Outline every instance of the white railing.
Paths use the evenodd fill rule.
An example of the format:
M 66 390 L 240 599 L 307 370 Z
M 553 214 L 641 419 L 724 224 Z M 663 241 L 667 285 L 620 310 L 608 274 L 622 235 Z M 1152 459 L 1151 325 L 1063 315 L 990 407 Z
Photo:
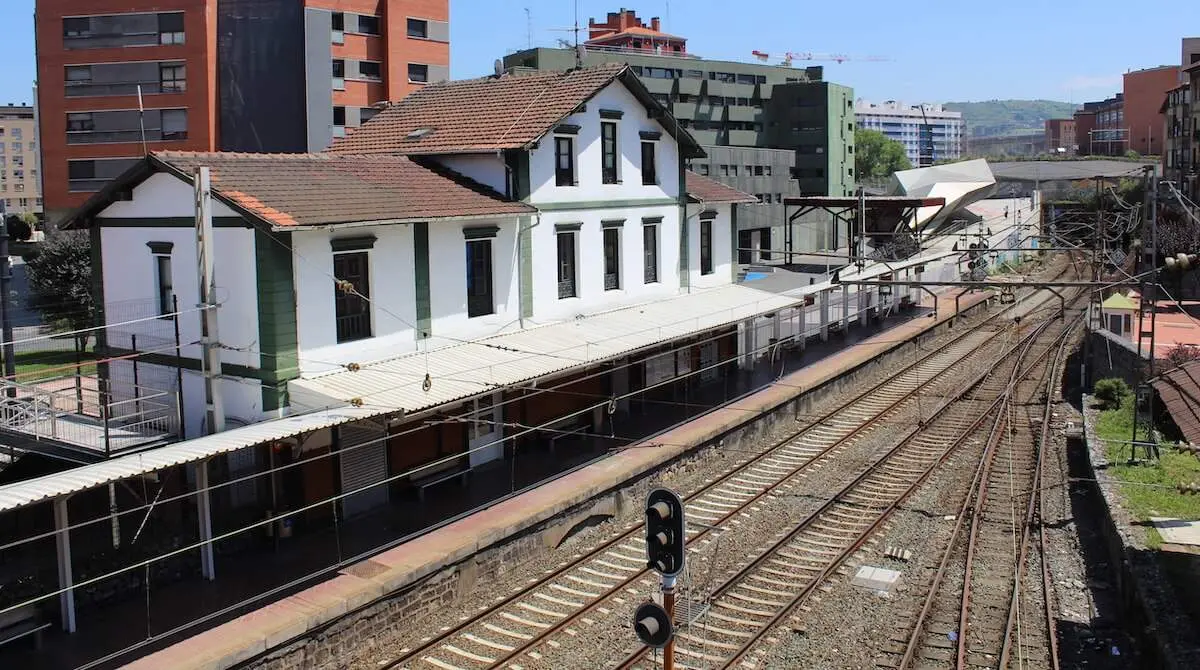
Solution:
M 109 455 L 153 441 L 178 433 L 179 419 L 175 393 L 125 385 L 122 390 L 132 396 L 113 401 L 96 389 L 73 384 L 55 388 L 55 384 L 67 383 L 68 378 L 35 384 L 26 384 L 0 379 L 0 430 L 9 431 L 37 441 L 53 441 L 63 446 L 80 448 Z

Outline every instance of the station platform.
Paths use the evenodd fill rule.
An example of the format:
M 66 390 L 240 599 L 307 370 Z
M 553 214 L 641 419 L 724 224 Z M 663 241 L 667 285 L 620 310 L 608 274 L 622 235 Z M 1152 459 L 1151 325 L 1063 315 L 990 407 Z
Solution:
M 957 292 L 940 294 L 936 307 L 930 297 L 921 303 L 923 314 L 853 343 L 768 383 L 758 390 L 646 440 L 624 449 L 364 560 L 294 594 L 140 658 L 124 667 L 140 670 L 219 670 L 243 663 L 326 626 L 346 614 L 376 602 L 491 547 L 657 469 L 697 447 L 809 391 L 823 386 L 955 318 Z M 986 300 L 991 293 L 962 294 L 957 307 L 965 311 Z

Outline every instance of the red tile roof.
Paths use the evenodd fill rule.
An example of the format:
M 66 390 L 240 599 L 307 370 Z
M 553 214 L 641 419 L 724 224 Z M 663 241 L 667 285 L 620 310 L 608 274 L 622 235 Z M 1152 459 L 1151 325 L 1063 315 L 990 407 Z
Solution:
M 755 196 L 745 193 L 689 170 L 686 173 L 686 190 L 690 199 L 696 202 L 711 203 L 753 203 L 759 201 Z
M 408 154 L 469 153 L 521 148 L 532 143 L 616 78 L 627 67 L 621 63 L 566 71 L 546 71 L 521 75 L 507 74 L 468 80 L 448 81 L 427 86 L 382 111 L 350 135 L 335 142 L 330 151 L 344 153 L 404 153 Z M 418 137 L 409 136 L 422 129 L 432 129 Z
M 233 207 L 276 227 L 335 224 L 339 223 L 517 215 L 534 211 L 528 205 L 507 200 L 497 192 L 446 169 L 422 165 L 406 157 L 385 155 L 367 156 L 319 154 L 263 154 L 183 152 L 154 152 L 151 161 L 189 180 L 197 167 L 209 166 L 214 195 Z
M 1175 423 L 1187 440 L 1193 444 L 1200 445 L 1200 361 L 1192 361 L 1158 376 L 1152 383 Z
M 499 150 L 528 148 L 561 121 L 619 77 L 648 108 L 657 108 L 663 128 L 683 145 L 685 157 L 699 157 L 705 155 L 692 137 L 683 131 L 624 64 L 608 64 L 565 71 L 545 71 L 526 74 L 512 74 L 431 84 L 383 110 L 348 136 L 337 140 L 329 151 L 336 153 L 374 154 L 385 153 L 414 155 L 494 152 Z
M 649 28 L 638 26 L 632 26 L 618 32 L 614 32 L 595 37 L 587 41 L 588 44 L 609 41 L 614 38 L 625 36 L 648 37 L 682 41 L 686 41 L 686 38 L 669 34 Z

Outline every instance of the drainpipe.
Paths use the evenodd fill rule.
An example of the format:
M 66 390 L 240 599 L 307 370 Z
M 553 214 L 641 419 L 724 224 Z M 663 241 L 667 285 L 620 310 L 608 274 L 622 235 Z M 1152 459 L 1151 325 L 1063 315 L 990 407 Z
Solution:
M 525 283 L 523 266 L 521 262 L 521 249 L 525 235 L 531 235 L 530 231 L 540 225 L 541 221 L 541 212 L 539 208 L 534 216 L 535 221 L 531 224 L 519 227 L 518 244 L 518 260 L 517 275 L 519 300 L 518 313 L 519 327 L 523 330 L 525 326 L 525 318 L 523 310 L 523 305 L 520 305 L 520 296 L 523 296 Z M 529 262 L 533 263 L 532 254 L 532 240 L 530 240 L 531 252 Z M 532 300 L 532 290 L 531 292 L 531 302 Z

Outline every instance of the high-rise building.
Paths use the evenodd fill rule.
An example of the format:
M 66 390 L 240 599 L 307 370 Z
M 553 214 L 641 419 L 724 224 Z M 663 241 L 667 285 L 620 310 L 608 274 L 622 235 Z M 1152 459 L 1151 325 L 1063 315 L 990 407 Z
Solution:
M 922 151 L 922 131 L 925 130 L 926 161 L 957 160 L 962 156 L 963 121 L 961 112 L 947 111 L 939 104 L 920 104 L 912 105 L 892 100 L 877 104 L 860 99 L 855 102 L 855 117 L 860 128 L 882 132 L 888 138 L 904 144 L 908 159 L 915 167 L 921 163 Z M 928 152 L 932 142 L 932 153 Z
M 37 0 L 35 22 L 38 57 L 39 107 L 46 212 L 51 221 L 78 205 L 150 150 L 213 150 L 279 152 L 319 151 L 375 113 L 384 102 L 400 98 L 428 82 L 447 79 L 449 59 L 448 0 Z
M 10 214 L 37 213 L 42 211 L 43 205 L 39 180 L 39 155 L 37 143 L 36 115 L 33 106 L 9 104 L 0 108 L 0 199 L 3 203 L 5 212 Z

